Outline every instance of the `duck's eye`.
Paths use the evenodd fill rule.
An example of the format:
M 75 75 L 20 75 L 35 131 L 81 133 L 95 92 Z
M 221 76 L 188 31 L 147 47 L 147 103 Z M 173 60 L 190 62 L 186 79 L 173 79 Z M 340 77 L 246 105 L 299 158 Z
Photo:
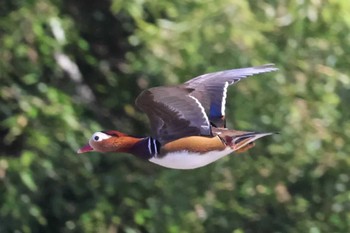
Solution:
M 91 140 L 96 141 L 94 142 L 99 142 L 106 139 L 110 138 L 111 136 L 101 132 L 96 132 L 96 134 L 95 132 L 91 138 Z

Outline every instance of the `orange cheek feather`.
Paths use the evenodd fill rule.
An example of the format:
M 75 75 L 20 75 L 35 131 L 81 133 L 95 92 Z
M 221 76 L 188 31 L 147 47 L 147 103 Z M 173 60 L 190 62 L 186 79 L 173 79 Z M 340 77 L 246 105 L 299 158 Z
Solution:
M 138 139 L 133 139 L 130 137 L 113 137 L 108 139 L 107 139 L 100 142 L 91 142 L 96 151 L 105 152 L 128 152 L 131 147 L 137 142 L 140 140 Z

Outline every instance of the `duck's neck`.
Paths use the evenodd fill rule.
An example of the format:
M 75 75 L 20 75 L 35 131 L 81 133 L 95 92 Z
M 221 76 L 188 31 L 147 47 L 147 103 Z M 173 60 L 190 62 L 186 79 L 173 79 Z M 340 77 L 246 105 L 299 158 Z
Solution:
M 160 143 L 156 140 L 150 137 L 145 137 L 147 138 L 142 138 L 135 142 L 133 146 L 129 148 L 128 152 L 142 159 L 146 159 L 147 160 L 159 154 L 160 147 Z

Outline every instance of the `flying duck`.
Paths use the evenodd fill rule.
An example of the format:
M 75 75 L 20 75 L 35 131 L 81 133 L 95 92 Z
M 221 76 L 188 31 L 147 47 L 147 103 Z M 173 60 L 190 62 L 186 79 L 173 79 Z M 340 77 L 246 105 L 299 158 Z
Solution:
M 228 87 L 244 78 L 257 74 L 275 71 L 278 70 L 272 63 L 260 66 L 227 70 L 201 75 L 179 85 L 155 87 L 145 90 L 136 98 L 136 106 L 148 115 L 152 136 L 142 137 L 130 136 L 115 130 L 100 131 L 93 134 L 88 143 L 76 152 L 83 153 L 92 151 L 103 152 L 121 152 L 133 154 L 137 157 L 168 168 L 177 169 L 193 169 L 205 166 L 233 152 L 240 153 L 252 148 L 255 140 L 273 134 L 233 130 L 226 128 L 225 113 L 225 107 Z

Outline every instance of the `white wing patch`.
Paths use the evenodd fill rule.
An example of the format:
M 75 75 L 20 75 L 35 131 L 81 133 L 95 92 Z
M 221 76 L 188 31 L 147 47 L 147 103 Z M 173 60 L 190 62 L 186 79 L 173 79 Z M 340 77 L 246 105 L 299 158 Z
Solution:
M 225 109 L 227 94 L 227 89 L 229 85 L 228 81 L 227 83 L 226 81 L 225 84 L 223 88 L 222 98 L 221 105 L 221 115 L 224 116 L 225 116 Z
M 189 95 L 190 98 L 194 99 L 198 106 L 201 110 L 202 116 L 204 120 L 205 118 L 206 125 L 205 125 L 200 126 L 206 129 L 206 130 L 210 127 L 210 123 L 207 115 L 204 108 L 197 98 L 196 98 L 193 96 Z

